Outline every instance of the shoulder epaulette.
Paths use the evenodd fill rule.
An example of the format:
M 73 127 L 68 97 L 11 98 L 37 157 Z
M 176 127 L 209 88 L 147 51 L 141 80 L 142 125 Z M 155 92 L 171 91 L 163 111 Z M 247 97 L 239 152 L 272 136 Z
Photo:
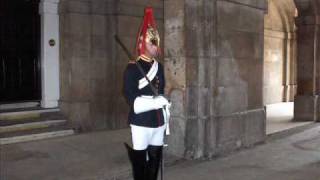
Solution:
M 136 62 L 132 60 L 127 63 L 131 64 L 135 64 Z

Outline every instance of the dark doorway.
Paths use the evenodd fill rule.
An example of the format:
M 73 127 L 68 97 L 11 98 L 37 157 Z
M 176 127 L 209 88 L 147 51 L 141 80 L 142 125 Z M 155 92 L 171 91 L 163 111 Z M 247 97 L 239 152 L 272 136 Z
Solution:
M 0 64 L 0 103 L 18 102 L 40 100 L 41 96 L 40 71 L 40 16 L 38 11 L 39 7 L 39 0 L 0 0 L 0 7 Z

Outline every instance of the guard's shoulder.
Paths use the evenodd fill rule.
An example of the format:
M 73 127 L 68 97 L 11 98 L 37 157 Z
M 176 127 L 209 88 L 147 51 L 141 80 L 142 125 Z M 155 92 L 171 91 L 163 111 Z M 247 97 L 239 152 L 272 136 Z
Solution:
M 132 60 L 130 60 L 127 65 L 128 68 L 133 67 L 137 66 L 136 65 L 136 61 Z
M 136 61 L 132 60 L 127 63 L 129 64 L 136 64 Z
M 134 62 L 128 62 L 126 69 L 127 72 L 135 72 L 136 70 L 136 63 Z

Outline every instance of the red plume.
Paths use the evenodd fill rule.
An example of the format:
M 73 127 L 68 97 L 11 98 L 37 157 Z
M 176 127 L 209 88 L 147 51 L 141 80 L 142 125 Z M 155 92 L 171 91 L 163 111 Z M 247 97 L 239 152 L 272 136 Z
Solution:
M 136 52 L 138 56 L 139 56 L 145 52 L 145 46 L 146 34 L 148 27 L 152 27 L 152 28 L 156 29 L 156 25 L 153 14 L 153 10 L 152 7 L 146 7 L 144 12 L 144 16 L 142 24 L 139 31 L 136 43 Z

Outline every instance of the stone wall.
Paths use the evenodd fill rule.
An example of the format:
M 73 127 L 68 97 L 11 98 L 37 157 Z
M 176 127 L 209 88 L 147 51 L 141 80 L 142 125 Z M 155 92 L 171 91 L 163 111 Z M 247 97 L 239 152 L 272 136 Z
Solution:
M 61 47 L 60 52 L 61 56 L 60 63 L 61 98 L 60 105 L 63 112 L 68 115 L 74 127 L 80 131 L 84 131 L 102 129 L 117 129 L 127 127 L 127 119 L 128 107 L 122 93 L 122 82 L 123 72 L 127 64 L 128 59 L 116 43 L 114 39 L 114 34 L 118 34 L 131 51 L 133 52 L 137 33 L 142 19 L 144 7 L 148 5 L 154 6 L 156 19 L 162 36 L 163 22 L 163 2 L 155 0 L 61 0 L 59 7 L 60 19 L 60 31 Z
M 189 158 L 211 157 L 223 153 L 264 141 L 265 135 L 265 113 L 263 107 L 262 83 L 263 79 L 263 38 L 265 1 L 227 1 L 219 0 L 215 1 L 207 0 L 178 0 L 174 1 L 165 1 L 165 64 L 167 72 L 170 96 L 173 101 L 172 123 L 172 134 L 168 139 L 170 147 L 169 151 L 177 155 L 185 156 Z

